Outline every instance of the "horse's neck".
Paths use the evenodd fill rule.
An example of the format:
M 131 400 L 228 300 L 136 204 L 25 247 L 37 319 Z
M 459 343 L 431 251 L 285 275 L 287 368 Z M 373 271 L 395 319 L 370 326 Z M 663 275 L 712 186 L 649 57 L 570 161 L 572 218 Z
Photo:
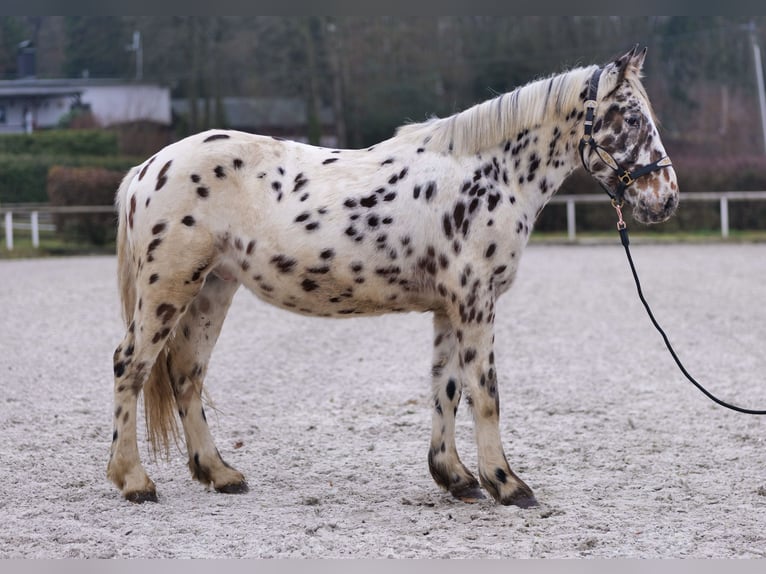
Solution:
M 563 182 L 580 164 L 578 152 L 578 143 L 582 133 L 581 121 L 571 111 L 558 117 L 549 117 L 544 122 L 516 130 L 503 146 L 505 164 L 508 168 L 508 193 L 516 195 L 518 200 L 523 204 L 530 218 L 534 218 L 558 190 Z

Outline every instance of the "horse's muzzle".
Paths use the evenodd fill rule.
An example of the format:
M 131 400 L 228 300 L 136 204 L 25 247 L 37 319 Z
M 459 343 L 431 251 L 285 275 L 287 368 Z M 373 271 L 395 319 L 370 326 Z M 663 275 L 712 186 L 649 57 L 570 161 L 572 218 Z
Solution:
M 671 168 L 666 168 L 667 171 L 654 174 L 645 182 L 635 184 L 637 193 L 631 194 L 633 206 L 633 217 L 639 222 L 645 224 L 652 224 L 664 222 L 672 216 L 677 209 L 679 202 L 678 186 L 676 182 L 675 174 Z

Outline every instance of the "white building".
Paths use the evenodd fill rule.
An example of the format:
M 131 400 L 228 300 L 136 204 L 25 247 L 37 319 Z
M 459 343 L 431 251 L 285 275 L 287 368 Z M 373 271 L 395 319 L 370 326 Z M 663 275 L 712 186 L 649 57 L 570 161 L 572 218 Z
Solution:
M 58 127 L 61 119 L 76 109 L 89 109 L 98 126 L 105 127 L 132 122 L 143 121 L 169 126 L 172 119 L 170 89 L 157 85 L 110 80 L 72 79 L 46 79 L 26 78 L 15 80 L 0 81 L 0 133 L 11 133 Z

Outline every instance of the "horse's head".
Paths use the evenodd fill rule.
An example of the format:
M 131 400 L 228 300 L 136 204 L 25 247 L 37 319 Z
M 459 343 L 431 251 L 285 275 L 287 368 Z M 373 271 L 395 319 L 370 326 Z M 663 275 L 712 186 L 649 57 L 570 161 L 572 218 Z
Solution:
M 647 49 L 638 52 L 634 49 L 595 72 L 590 78 L 586 100 L 586 125 L 580 147 L 581 158 L 585 167 L 619 204 L 624 200 L 633 206 L 634 218 L 643 223 L 657 223 L 668 219 L 676 210 L 678 203 L 678 187 L 675 173 L 659 136 L 650 103 L 640 80 L 640 74 Z

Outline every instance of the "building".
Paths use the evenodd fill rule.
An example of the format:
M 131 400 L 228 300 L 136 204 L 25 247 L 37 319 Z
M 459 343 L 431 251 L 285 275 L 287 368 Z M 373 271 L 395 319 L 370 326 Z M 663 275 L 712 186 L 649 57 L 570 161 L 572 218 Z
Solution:
M 148 122 L 170 127 L 172 120 L 171 101 L 169 88 L 157 85 L 114 80 L 22 78 L 0 81 L 0 133 L 29 132 L 39 129 L 57 128 L 73 111 L 88 110 L 98 127 L 106 127 L 135 122 Z

